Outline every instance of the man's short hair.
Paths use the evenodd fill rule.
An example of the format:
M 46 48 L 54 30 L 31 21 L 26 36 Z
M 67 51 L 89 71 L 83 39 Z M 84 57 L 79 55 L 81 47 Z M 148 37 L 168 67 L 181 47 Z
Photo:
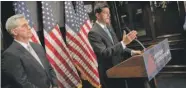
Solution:
M 22 14 L 17 14 L 15 15 L 14 15 L 8 18 L 5 25 L 6 29 L 8 32 L 9 33 L 11 34 L 11 30 L 17 27 L 18 26 L 17 19 L 24 18 L 26 17 Z
M 101 13 L 103 8 L 109 8 L 109 6 L 105 3 L 101 2 L 103 3 L 96 3 L 94 7 L 94 13 L 96 14 L 97 13 Z

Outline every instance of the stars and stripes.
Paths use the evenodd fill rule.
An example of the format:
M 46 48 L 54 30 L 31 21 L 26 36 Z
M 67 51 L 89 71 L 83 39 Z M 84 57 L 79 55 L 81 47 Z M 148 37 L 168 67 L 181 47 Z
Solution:
M 43 0 L 42 5 L 43 22 L 44 28 L 44 37 L 46 53 L 50 63 L 51 63 L 56 73 L 58 79 L 59 85 L 62 88 L 73 88 L 82 86 L 81 83 L 81 81 L 79 77 L 75 67 L 72 62 L 71 56 L 70 56 L 68 48 L 66 46 L 64 41 L 63 40 L 62 35 L 58 26 L 54 18 L 52 10 L 51 5 L 52 2 L 48 2 L 44 1 Z
M 25 2 L 23 1 L 15 1 L 13 4 L 15 12 L 15 14 L 24 14 L 25 17 L 29 23 L 29 25 L 30 25 L 33 36 L 31 37 L 30 41 L 40 44 L 41 44 L 38 36 L 36 32 L 36 27 L 34 27 L 33 20 L 32 22 L 31 15 L 27 6 Z
M 84 47 L 89 49 L 86 51 L 89 51 L 91 56 L 90 59 L 92 59 L 96 66 L 98 66 L 95 53 L 94 52 L 88 40 L 88 32 L 91 30 L 92 26 L 90 22 L 88 14 L 87 14 L 85 9 L 84 8 L 83 2 L 82 1 L 78 1 L 77 3 L 76 1 L 76 7 L 75 11 L 76 11 L 77 18 L 81 32 L 80 30 L 80 37 L 83 37 L 81 39 L 84 41 L 87 47 Z
M 76 5 L 75 9 L 76 9 L 74 12 L 74 9 L 72 4 L 73 3 L 69 1 L 65 1 L 65 22 L 66 34 L 66 38 L 69 50 L 70 50 L 70 54 L 71 54 L 76 63 L 76 65 L 78 69 L 88 80 L 92 85 L 98 88 L 99 87 L 100 87 L 99 73 L 98 73 L 96 57 L 90 44 L 88 40 L 88 33 L 92 27 L 87 13 L 86 12 L 84 8 L 83 2 L 81 1 L 76 1 Z M 76 14 L 75 12 L 76 11 Z

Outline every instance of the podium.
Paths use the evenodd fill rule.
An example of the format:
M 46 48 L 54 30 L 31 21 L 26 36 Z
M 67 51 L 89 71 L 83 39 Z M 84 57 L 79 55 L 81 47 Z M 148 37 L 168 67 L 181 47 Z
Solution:
M 146 80 L 147 83 L 157 75 L 160 70 L 170 61 L 171 57 L 168 41 L 167 39 L 166 39 L 161 42 L 151 47 L 147 48 L 147 50 L 141 55 L 139 55 L 133 56 L 126 60 L 122 62 L 107 70 L 107 76 L 110 78 L 148 78 L 148 80 Z M 146 88 L 150 88 L 152 87 L 148 87 Z
M 146 69 L 145 68 L 145 64 L 143 60 L 143 56 L 141 55 L 136 55 L 138 56 L 134 56 L 124 61 L 113 67 L 108 70 L 107 71 L 107 76 L 111 78 L 131 78 L 136 77 L 134 78 L 139 77 L 147 77 Z

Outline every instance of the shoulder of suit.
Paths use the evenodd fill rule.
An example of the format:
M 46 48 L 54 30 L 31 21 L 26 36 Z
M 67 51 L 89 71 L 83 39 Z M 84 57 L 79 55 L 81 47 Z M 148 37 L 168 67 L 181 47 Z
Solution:
M 16 45 L 13 43 L 1 54 L 3 55 L 7 54 L 7 53 L 15 55 L 19 55 L 16 53 L 20 53 L 19 52 L 18 48 L 21 46 Z
M 18 42 L 14 41 L 12 43 L 4 52 L 9 51 L 13 51 L 20 47 L 21 46 Z
M 96 23 L 95 23 L 92 28 L 92 31 L 99 31 L 100 27 L 99 29 L 100 25 Z

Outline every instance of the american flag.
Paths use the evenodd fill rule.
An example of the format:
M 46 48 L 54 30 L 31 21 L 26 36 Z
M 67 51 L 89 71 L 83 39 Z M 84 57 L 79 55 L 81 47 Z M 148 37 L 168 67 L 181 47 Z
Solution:
M 71 1 L 65 1 L 65 22 L 66 34 L 66 38 L 69 50 L 70 50 L 70 54 L 71 54 L 76 63 L 76 65 L 78 69 L 88 80 L 92 85 L 98 88 L 99 87 L 100 87 L 99 73 L 98 73 L 96 57 L 90 44 L 88 40 L 88 33 L 92 27 L 87 14 L 85 11 L 84 7 L 83 2 L 77 1 L 76 4 L 76 14 Z
M 32 22 L 31 15 L 28 8 L 27 7 L 26 3 L 23 1 L 16 1 L 12 4 L 14 5 L 15 14 L 24 14 L 25 17 L 28 21 L 29 25 L 31 28 L 32 33 L 33 35 L 30 40 L 31 41 L 36 43 L 41 44 L 37 34 L 36 31 L 36 27 L 34 27 L 33 20 Z
M 60 31 L 59 27 L 56 20 L 54 19 L 53 12 L 52 13 L 53 8 L 51 8 L 51 3 L 55 3 L 53 2 L 49 2 L 43 1 L 42 4 L 43 23 L 44 27 L 44 37 L 46 53 L 50 63 L 51 63 L 56 73 L 58 79 L 59 85 L 62 88 L 69 88 L 80 87 L 82 86 L 81 81 L 79 77 L 76 69 L 72 62 L 71 56 L 70 56 L 68 48 L 66 46 L 64 41 L 63 40 L 62 35 Z

